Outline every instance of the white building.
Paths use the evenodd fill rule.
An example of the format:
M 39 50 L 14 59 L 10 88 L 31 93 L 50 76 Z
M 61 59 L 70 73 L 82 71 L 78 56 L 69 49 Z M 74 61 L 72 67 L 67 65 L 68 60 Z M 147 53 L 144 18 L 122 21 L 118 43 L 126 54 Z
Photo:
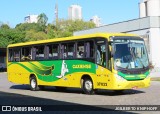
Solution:
M 78 5 L 71 5 L 68 10 L 68 13 L 69 19 L 74 20 L 78 20 L 76 19 L 81 20 L 82 18 L 82 7 Z
M 97 26 L 95 27 L 99 27 L 103 24 L 101 24 L 101 19 L 96 15 L 92 17 L 93 18 L 89 20 L 91 21 Z
M 160 0 L 141 0 L 140 4 L 139 2 L 140 14 L 140 18 L 146 17 L 149 16 L 160 16 Z
M 29 15 L 24 18 L 25 23 L 37 23 L 38 21 L 38 15 Z
M 159 71 L 160 69 L 160 0 L 141 0 L 139 4 L 140 8 L 140 18 L 116 23 L 111 24 L 95 28 L 87 30 L 74 32 L 74 35 L 78 35 L 94 33 L 99 32 L 114 32 L 131 33 L 136 34 L 142 37 L 143 37 L 146 42 L 146 44 L 149 54 L 150 61 Z

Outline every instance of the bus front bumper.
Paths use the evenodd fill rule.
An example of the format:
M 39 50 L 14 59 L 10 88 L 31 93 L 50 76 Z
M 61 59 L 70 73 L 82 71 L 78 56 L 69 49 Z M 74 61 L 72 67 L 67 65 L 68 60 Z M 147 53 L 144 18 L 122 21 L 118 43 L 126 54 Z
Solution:
M 118 90 L 133 89 L 146 88 L 150 86 L 150 78 L 146 78 L 142 80 L 130 81 L 117 81 L 114 83 L 113 90 Z

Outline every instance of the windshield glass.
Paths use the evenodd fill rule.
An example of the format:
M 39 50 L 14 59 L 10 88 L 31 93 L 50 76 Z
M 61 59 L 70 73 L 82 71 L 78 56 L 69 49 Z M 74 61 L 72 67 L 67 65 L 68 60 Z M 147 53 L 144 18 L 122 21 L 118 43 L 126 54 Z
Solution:
M 114 56 L 113 54 L 114 62 L 114 67 L 117 69 L 118 68 L 133 69 L 138 68 L 136 69 L 143 68 L 144 68 L 148 66 L 149 65 L 147 52 L 145 46 L 144 41 L 142 40 L 131 40 L 127 39 L 121 40 L 117 39 L 119 40 L 114 40 L 112 44 L 112 47 L 114 51 Z

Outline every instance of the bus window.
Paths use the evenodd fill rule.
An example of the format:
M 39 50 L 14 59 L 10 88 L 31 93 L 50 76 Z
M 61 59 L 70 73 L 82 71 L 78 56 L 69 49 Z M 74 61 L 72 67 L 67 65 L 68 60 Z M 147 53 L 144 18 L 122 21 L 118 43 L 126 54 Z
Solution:
M 13 61 L 13 49 L 9 49 L 9 53 L 7 54 L 9 54 L 8 59 L 8 61 L 11 61 L 9 62 Z
M 106 46 L 103 40 L 101 41 L 97 41 L 97 47 L 96 56 L 97 54 L 96 59 L 97 57 L 96 63 L 105 67 L 106 65 Z
M 94 45 L 93 41 L 89 41 L 85 42 L 85 48 L 86 52 L 85 50 L 86 54 L 86 57 L 89 58 L 93 57 L 94 53 Z
M 18 62 L 20 61 L 20 49 L 16 48 L 18 49 L 13 49 L 14 59 L 13 61 Z
M 77 58 L 84 58 L 84 49 L 85 51 L 84 46 L 84 42 L 78 42 L 77 45 Z
M 67 50 L 68 54 L 67 53 L 68 57 L 66 58 L 74 58 L 74 43 L 70 43 L 69 45 L 68 43 L 68 52 Z
M 21 54 L 21 61 L 23 61 L 32 60 L 31 51 L 31 47 L 24 47 L 23 49 L 22 47 Z
M 59 49 L 59 45 L 57 44 L 53 44 L 52 49 L 52 53 L 53 59 L 58 59 L 59 55 L 58 51 Z
M 61 47 L 62 59 L 66 59 L 68 55 L 67 50 L 67 44 L 62 44 Z
M 43 60 L 44 58 L 44 46 L 38 46 L 34 47 L 36 48 L 36 60 Z
M 44 50 L 45 58 L 46 59 L 52 59 L 52 45 L 49 45 L 45 46 L 45 52 Z

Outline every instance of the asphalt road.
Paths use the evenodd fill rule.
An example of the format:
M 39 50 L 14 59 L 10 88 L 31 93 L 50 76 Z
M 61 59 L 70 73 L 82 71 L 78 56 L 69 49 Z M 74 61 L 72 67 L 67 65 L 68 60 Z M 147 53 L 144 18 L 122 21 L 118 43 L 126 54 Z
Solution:
M 68 105 L 77 105 L 82 106 L 87 105 L 88 107 L 87 108 L 88 110 L 92 109 L 97 110 L 101 110 L 101 106 L 110 105 L 128 105 L 126 106 L 133 105 L 160 105 L 160 82 L 156 81 L 152 81 L 150 86 L 149 88 L 134 90 L 127 90 L 122 93 L 118 94 L 112 91 L 100 90 L 94 95 L 87 95 L 82 93 L 81 89 L 77 89 L 69 88 L 67 90 L 63 91 L 58 91 L 53 87 L 46 87 L 44 91 L 30 91 L 30 89 L 28 85 L 18 85 L 11 83 L 7 80 L 7 73 L 0 73 L 0 105 L 63 105 L 61 106 Z

